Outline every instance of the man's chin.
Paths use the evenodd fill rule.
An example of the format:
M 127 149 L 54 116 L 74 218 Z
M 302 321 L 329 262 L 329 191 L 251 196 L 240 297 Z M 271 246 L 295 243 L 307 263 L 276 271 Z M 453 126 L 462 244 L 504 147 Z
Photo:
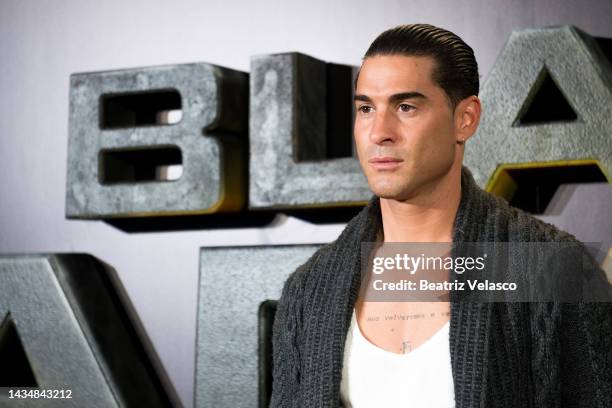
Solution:
M 374 193 L 380 198 L 390 200 L 400 201 L 404 201 L 407 199 L 403 196 L 398 194 L 389 194 L 381 193 L 383 194 L 378 193 Z
M 375 186 L 372 190 L 375 195 L 381 198 L 392 200 L 400 200 L 402 201 L 406 199 L 409 194 L 406 194 L 406 190 L 401 188 L 398 186 L 387 186 L 383 187 L 379 186 Z

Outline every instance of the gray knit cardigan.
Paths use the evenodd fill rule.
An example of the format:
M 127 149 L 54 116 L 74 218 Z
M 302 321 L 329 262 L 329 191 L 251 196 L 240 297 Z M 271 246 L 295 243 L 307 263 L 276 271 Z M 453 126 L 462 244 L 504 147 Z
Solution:
M 612 408 L 612 303 L 570 303 L 548 302 L 517 303 L 451 302 L 450 337 L 449 341 L 456 407 L 573 407 Z M 360 283 L 361 242 L 374 242 L 378 229 L 382 226 L 379 199 L 374 195 L 366 207 L 349 222 L 339 237 L 333 242 L 324 246 L 287 278 L 279 301 L 273 328 L 273 384 L 270 407 L 341 407 L 340 390 L 344 345 Z M 535 242 L 573 240 L 572 236 L 511 206 L 507 202 L 484 191 L 477 186 L 469 170 L 463 166 L 461 181 L 461 198 L 453 229 L 453 242 Z

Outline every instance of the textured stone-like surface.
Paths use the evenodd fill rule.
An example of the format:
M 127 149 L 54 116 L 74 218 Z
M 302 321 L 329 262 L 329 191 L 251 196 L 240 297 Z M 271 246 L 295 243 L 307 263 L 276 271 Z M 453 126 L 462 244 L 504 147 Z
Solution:
M 0 407 L 120 407 L 168 407 L 172 404 L 153 368 L 131 322 L 114 286 L 109 280 L 108 270 L 92 257 L 85 255 L 6 255 L 0 256 L 0 322 L 10 314 L 40 389 L 72 390 L 72 399 L 9 399 L 8 394 L 0 393 Z
M 250 161 L 249 208 L 282 208 L 364 203 L 372 194 L 356 158 L 350 157 L 325 159 L 325 146 L 327 122 L 341 119 L 327 116 L 328 111 L 326 89 L 334 84 L 326 84 L 327 76 L 326 63 L 298 53 L 287 53 L 252 57 L 250 79 Z M 352 104 L 351 97 L 347 95 L 345 104 Z
M 68 161 L 66 193 L 66 216 L 70 218 L 102 218 L 205 213 L 219 210 L 234 211 L 246 204 L 246 182 L 243 168 L 246 164 L 246 133 L 248 126 L 248 74 L 204 63 L 197 63 L 102 72 L 72 74 L 70 84 L 70 107 Z M 177 146 L 182 152 L 183 175 L 176 181 L 157 181 L 104 185 L 100 183 L 98 156 L 102 149 L 134 149 L 151 148 L 157 146 Z M 182 118 L 177 124 L 110 129 L 100 129 L 100 99 L 102 95 L 161 90 L 174 89 L 179 92 L 182 102 Z
M 259 370 L 258 351 L 258 311 L 262 301 L 278 299 L 287 276 L 308 259 L 320 245 L 297 245 L 291 246 L 214 248 L 202 248 L 200 258 L 200 274 L 198 312 L 195 400 L 195 407 L 238 407 L 245 408 L 258 406 L 258 374 Z
M 483 103 L 483 112 L 478 132 L 467 142 L 465 164 L 471 169 L 478 184 L 484 188 L 498 165 L 506 163 L 519 163 L 582 159 L 599 159 L 608 174 L 612 174 L 612 67 L 593 39 L 572 26 L 538 29 L 513 32 L 491 71 L 480 95 Z M 547 69 L 578 116 L 577 121 L 564 123 L 557 122 L 520 126 L 513 125 L 544 67 Z

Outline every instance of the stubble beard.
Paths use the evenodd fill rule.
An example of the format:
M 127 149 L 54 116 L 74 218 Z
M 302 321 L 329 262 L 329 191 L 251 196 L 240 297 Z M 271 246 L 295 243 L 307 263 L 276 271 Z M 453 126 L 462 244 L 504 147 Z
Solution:
M 375 177 L 369 185 L 374 194 L 381 198 L 398 201 L 407 201 L 413 199 L 421 194 L 434 190 L 441 180 L 449 174 L 453 165 L 452 161 L 446 165 L 438 169 L 432 174 L 415 174 L 415 172 L 408 172 L 404 175 L 392 174 L 377 174 L 370 177 Z

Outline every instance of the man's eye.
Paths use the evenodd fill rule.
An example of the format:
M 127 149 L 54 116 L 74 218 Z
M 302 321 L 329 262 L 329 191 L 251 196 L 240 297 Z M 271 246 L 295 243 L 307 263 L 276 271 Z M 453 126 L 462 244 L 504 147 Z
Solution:
M 372 108 L 372 107 L 365 105 L 363 105 L 358 108 L 358 109 L 361 113 L 365 113 L 366 114 L 371 112 Z
M 411 105 L 407 104 L 400 104 L 399 107 L 402 112 L 409 112 L 416 108 L 415 107 Z

